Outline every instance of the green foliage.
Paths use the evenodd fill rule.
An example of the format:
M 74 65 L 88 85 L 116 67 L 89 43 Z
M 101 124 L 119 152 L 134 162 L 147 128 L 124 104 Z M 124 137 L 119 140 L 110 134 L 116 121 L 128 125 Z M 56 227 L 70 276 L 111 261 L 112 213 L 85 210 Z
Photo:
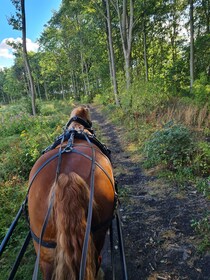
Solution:
M 21 179 L 16 176 L 13 176 L 10 181 L 0 182 L 0 205 L 1 203 L 0 212 L 1 220 L 0 235 L 0 239 L 2 240 L 8 228 L 16 214 L 23 201 L 26 191 L 26 187 Z
M 205 104 L 209 104 L 210 100 L 210 85 L 207 77 L 205 73 L 201 73 L 200 75 L 200 79 L 195 80 L 194 85 L 193 93 L 194 95 L 195 100 L 200 106 L 204 106 Z
M 26 110 L 27 104 L 23 99 L 18 103 L 0 107 L 0 151 L 1 155 L 0 162 L 0 218 L 0 239 L 2 240 L 16 215 L 26 195 L 28 186 L 28 179 L 29 173 L 33 165 L 41 153 L 41 151 L 54 141 L 55 137 L 62 133 L 62 128 L 68 120 L 70 111 L 72 110 L 72 100 L 68 101 L 59 101 L 43 102 L 39 104 L 41 116 L 32 117 Z M 1 269 L 0 280 L 7 279 L 12 266 L 29 229 L 25 217 L 22 216 L 6 249 L 3 253 L 0 263 Z M 17 273 L 15 279 L 30 279 L 32 275 L 35 261 L 35 253 L 31 242 L 22 261 Z
M 0 117 L 2 121 L 2 124 L 0 128 L 0 149 L 1 153 L 0 166 L 0 176 L 1 180 L 5 180 L 10 179 L 14 176 L 19 176 L 27 179 L 30 170 L 43 149 L 51 143 L 52 143 L 55 137 L 62 132 L 62 127 L 68 119 L 68 114 L 71 110 L 71 106 L 62 102 L 56 102 L 51 104 L 51 114 L 49 114 L 49 108 L 48 111 L 47 116 L 39 116 L 35 118 L 27 113 L 21 112 L 17 113 L 20 108 L 20 104 L 4 107 L 0 110 Z M 43 105 L 40 109 L 41 112 L 46 112 Z M 22 107 L 24 108 L 24 103 L 22 103 Z M 48 109 L 50 105 L 47 103 Z
M 120 94 L 120 99 L 122 107 L 125 111 L 130 111 L 134 113 L 137 112 L 140 116 L 144 116 L 148 114 L 148 112 L 152 112 L 155 108 L 160 108 L 162 107 L 164 102 L 166 103 L 168 99 L 167 95 L 163 90 L 161 86 L 161 82 L 156 80 L 154 80 L 151 82 L 146 82 L 142 80 L 137 80 L 135 81 L 134 81 L 131 87 L 128 92 L 127 90 L 123 90 Z
M 112 106 L 114 102 L 113 93 L 112 95 L 111 90 L 109 90 L 102 94 L 96 94 L 93 100 L 94 103 L 104 105 L 110 105 Z
M 210 200 L 210 176 L 206 178 L 198 178 L 196 182 L 196 187 L 198 190 L 200 192 L 205 196 L 209 198 Z
M 150 167 L 158 165 L 164 165 L 167 169 L 172 170 L 176 170 L 181 167 L 191 165 L 192 159 L 195 149 L 194 141 L 193 140 L 192 135 L 189 130 L 185 127 L 181 125 L 173 125 L 171 126 L 166 126 L 162 129 L 154 133 L 149 140 L 145 143 L 145 152 L 147 157 L 144 166 L 146 167 Z
M 210 160 L 210 143 L 206 141 L 200 141 L 198 142 L 197 143 L 197 147 L 196 152 L 194 156 L 193 163 L 193 169 L 195 174 L 199 175 L 203 175 L 205 176 L 209 174 Z
M 194 220 L 191 221 L 191 225 L 199 235 L 201 239 L 199 246 L 200 253 L 201 252 L 205 252 L 205 251 L 210 249 L 210 216 L 208 213 L 205 217 L 198 221 Z
M 23 106 L 22 110 L 23 110 L 28 113 L 28 114 L 33 115 L 32 108 L 31 99 L 29 98 L 24 98 L 23 100 L 22 98 Z M 38 114 L 39 116 L 40 112 L 41 102 L 38 100 L 36 100 L 35 109 L 36 110 L 36 114 Z

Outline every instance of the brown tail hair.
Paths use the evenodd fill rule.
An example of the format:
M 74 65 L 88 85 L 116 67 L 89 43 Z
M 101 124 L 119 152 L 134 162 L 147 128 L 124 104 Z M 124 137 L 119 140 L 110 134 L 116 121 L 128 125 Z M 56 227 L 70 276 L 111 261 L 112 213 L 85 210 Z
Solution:
M 77 280 L 79 277 L 79 272 L 86 226 L 86 220 L 88 208 L 89 196 L 89 189 L 85 181 L 80 176 L 73 172 L 68 175 L 62 174 L 59 177 L 57 182 L 52 189 L 55 193 L 53 212 L 53 217 L 56 227 L 56 239 L 57 245 L 55 255 L 55 267 L 53 279 L 60 280 Z M 94 279 L 96 274 L 95 253 L 95 249 L 92 238 L 90 235 L 88 250 L 85 279 L 87 280 Z

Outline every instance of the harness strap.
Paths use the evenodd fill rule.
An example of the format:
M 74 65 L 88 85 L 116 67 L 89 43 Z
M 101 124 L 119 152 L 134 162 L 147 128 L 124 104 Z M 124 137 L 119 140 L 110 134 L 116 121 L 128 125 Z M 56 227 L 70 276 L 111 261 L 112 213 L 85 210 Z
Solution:
M 55 193 L 53 190 L 50 200 L 50 204 L 47 211 L 42 227 L 40 235 L 38 250 L 35 265 L 32 280 L 37 280 L 38 276 L 39 267 L 39 263 L 41 251 L 41 242 L 43 239 L 46 228 L 48 223 L 53 206 L 54 199 L 55 195 Z M 62 145 L 60 145 L 58 156 L 58 160 L 57 164 L 56 175 L 54 182 L 56 185 L 60 171 L 61 162 L 62 156 Z M 64 140 L 64 136 L 61 142 L 61 144 L 62 144 Z
M 110 181 L 112 185 L 114 190 L 115 190 L 114 184 L 113 184 L 112 180 L 109 175 L 103 167 L 97 162 L 94 163 L 104 172 L 104 173 L 108 178 Z M 89 156 L 75 149 L 72 149 L 72 153 L 73 152 L 77 154 L 81 155 L 90 160 L 91 160 L 93 159 Z
M 49 151 L 54 149 L 55 148 L 60 144 L 63 137 L 64 137 L 64 141 L 67 141 L 70 137 L 71 139 L 71 134 L 74 133 L 74 137 L 77 139 L 84 140 L 88 141 L 87 140 L 86 137 L 93 143 L 94 144 L 100 149 L 102 153 L 108 157 L 111 162 L 111 151 L 106 147 L 107 146 L 103 144 L 93 135 L 88 135 L 87 134 L 85 138 L 85 134 L 85 133 L 80 132 L 73 130 L 69 130 L 71 131 L 66 131 L 61 135 L 56 138 L 54 143 L 46 148 L 46 149 L 42 151 L 42 155 L 43 154 Z
M 34 240 L 35 241 L 39 244 L 40 243 L 41 245 L 42 246 L 46 248 L 52 249 L 56 248 L 56 244 L 57 246 L 56 242 L 51 241 L 49 242 L 50 241 L 41 240 L 41 243 L 40 240 L 40 239 L 32 230 L 31 228 L 31 235 Z
M 92 125 L 92 122 L 88 120 L 85 121 L 85 120 L 77 116 L 72 117 L 67 123 L 66 126 L 67 129 L 68 127 L 71 123 L 75 121 L 79 123 L 85 127 L 83 128 L 90 129 L 91 129 Z
M 39 244 L 40 243 L 41 243 L 41 246 L 46 247 L 44 248 L 55 249 L 57 245 L 57 243 L 53 241 L 49 241 L 41 240 L 41 242 L 40 242 L 40 238 L 31 230 L 33 229 L 29 230 L 31 231 L 31 235 L 35 242 Z M 103 228 L 106 226 L 109 226 L 114 218 L 115 218 L 115 215 L 112 215 L 114 216 L 110 219 L 108 219 L 104 222 L 96 226 L 91 226 L 91 232 L 94 233 Z
M 87 142 L 88 142 L 91 148 L 92 152 L 92 160 L 91 169 L 90 188 L 90 194 L 88 208 L 88 214 L 87 218 L 86 227 L 83 245 L 82 252 L 80 268 L 79 276 L 79 280 L 83 280 L 85 275 L 86 264 L 89 239 L 91 228 L 92 217 L 93 207 L 95 180 L 95 160 L 96 162 L 95 150 L 93 147 L 93 145 L 85 134 Z

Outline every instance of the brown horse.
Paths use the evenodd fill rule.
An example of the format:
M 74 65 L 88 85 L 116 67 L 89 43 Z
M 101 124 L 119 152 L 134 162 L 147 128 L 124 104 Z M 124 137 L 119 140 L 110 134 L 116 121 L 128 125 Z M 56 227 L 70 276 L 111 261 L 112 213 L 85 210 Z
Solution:
M 88 207 L 90 196 L 91 182 L 94 182 L 94 195 L 92 220 L 87 252 L 87 257 L 84 280 L 97 279 L 97 274 L 101 260 L 100 253 L 104 244 L 105 236 L 113 215 L 115 200 L 114 180 L 112 168 L 109 158 L 101 151 L 97 145 L 86 140 L 87 139 L 75 136 L 71 149 L 69 151 L 62 154 L 60 162 L 56 154 L 64 150 L 67 144 L 66 140 L 53 149 L 48 151 L 39 158 L 33 167 L 30 174 L 29 181 L 31 181 L 28 197 L 28 205 L 30 224 L 35 250 L 40 253 L 40 265 L 44 279 L 79 279 L 80 267 L 85 234 L 87 225 Z M 67 128 L 79 131 L 78 135 L 90 134 L 91 121 L 88 108 L 83 107 L 78 107 L 72 111 L 71 116 L 72 121 L 68 123 Z M 50 203 L 52 203 L 52 209 L 42 238 L 40 237 L 46 215 L 49 210 Z M 56 172 L 59 164 L 59 176 L 56 176 Z M 42 243 L 40 247 L 38 243 L 41 239 Z M 47 246 L 46 244 L 56 246 Z

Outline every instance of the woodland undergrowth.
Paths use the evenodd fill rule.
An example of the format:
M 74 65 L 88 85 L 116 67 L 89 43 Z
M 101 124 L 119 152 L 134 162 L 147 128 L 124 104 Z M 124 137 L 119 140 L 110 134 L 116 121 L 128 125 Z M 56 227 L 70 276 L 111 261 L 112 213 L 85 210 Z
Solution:
M 28 179 L 29 173 L 33 165 L 41 153 L 43 149 L 52 144 L 56 137 L 63 132 L 63 128 L 68 120 L 72 107 L 71 102 L 65 102 L 56 100 L 48 102 L 36 102 L 39 109 L 39 115 L 35 117 L 31 116 L 30 107 L 27 107 L 25 100 L 21 100 L 21 102 L 0 107 L 0 151 L 1 155 L 0 162 L 0 227 L 0 240 L 2 241 L 26 196 L 28 185 Z M 16 257 L 23 243 L 29 228 L 25 217 L 22 215 L 14 232 L 0 260 L 1 273 L 0 274 L 0 280 L 8 279 L 9 274 Z M 33 268 L 35 261 L 35 254 L 34 249 L 31 243 L 27 250 L 16 275 L 16 279 L 30 279 L 33 273 Z
M 141 163 L 146 173 L 159 177 L 168 182 L 170 186 L 178 188 L 181 192 L 191 187 L 197 192 L 202 194 L 208 201 L 210 198 L 210 103 L 207 99 L 195 96 L 195 98 L 183 97 L 176 97 L 164 91 L 162 86 L 158 83 L 153 83 L 135 82 L 129 92 L 121 88 L 121 92 L 120 96 L 121 106 L 115 106 L 112 98 L 109 94 L 101 96 L 96 96 L 95 103 L 103 105 L 104 111 L 115 124 L 123 127 L 128 150 L 136 156 L 137 154 L 141 159 Z M 210 213 L 206 213 L 205 217 L 198 221 L 191 221 L 194 228 L 202 238 L 202 242 L 199 248 L 202 252 L 210 249 Z

